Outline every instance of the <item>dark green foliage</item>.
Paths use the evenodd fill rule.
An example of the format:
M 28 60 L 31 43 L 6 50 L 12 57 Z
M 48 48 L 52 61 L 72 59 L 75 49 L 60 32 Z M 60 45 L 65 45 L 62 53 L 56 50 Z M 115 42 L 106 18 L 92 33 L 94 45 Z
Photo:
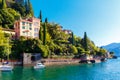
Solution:
M 24 0 L 19 0 L 19 2 L 17 2 L 23 6 L 24 4 Z
M 48 23 L 48 19 L 46 17 L 45 19 L 45 23 Z
M 2 0 L 0 0 L 0 9 L 2 9 Z
M 0 46 L 0 58 L 3 58 L 4 56 L 4 51 L 5 47 L 4 46 Z
M 7 0 L 2 0 L 1 9 L 6 9 L 7 8 L 6 1 Z
M 47 23 L 44 23 L 43 30 L 43 45 L 46 45 L 46 27 Z
M 109 53 L 112 58 L 114 58 L 115 54 L 114 52 L 111 52 Z
M 84 34 L 84 45 L 83 43 L 85 51 L 88 51 L 88 47 L 87 36 L 86 31 Z
M 42 53 L 43 58 L 44 57 L 47 57 L 49 52 L 49 50 L 48 46 L 41 45 L 43 44 L 40 40 L 36 39 L 26 39 L 25 37 L 21 37 L 20 40 L 17 40 L 13 41 L 12 52 L 13 53 L 12 56 L 19 58 L 20 54 L 23 53 Z
M 29 1 L 25 0 L 25 13 L 28 14 L 29 14 L 29 9 L 28 2 Z
M 17 18 L 18 20 L 20 16 L 19 13 L 18 13 L 14 10 L 10 8 L 2 10 L 0 10 L 0 17 L 1 17 L 0 21 L 0 25 L 2 25 L 2 27 L 7 28 L 13 28 L 13 23 Z
M 34 14 L 32 6 L 32 3 L 31 5 L 30 0 L 28 0 L 29 12 L 29 13 L 33 18 Z
M 86 32 L 84 32 L 84 39 L 83 37 L 82 42 L 83 48 L 86 50 L 84 51 L 88 51 L 88 38 Z
M 26 0 L 25 2 L 25 6 L 26 12 L 25 10 L 26 16 L 31 17 L 35 16 L 34 15 L 32 5 L 30 2 L 30 0 Z
M 13 2 L 9 2 L 10 7 L 9 5 L 10 8 L 7 8 L 6 1 L 7 0 L 1 0 L 0 3 L 0 9 L 1 7 L 0 12 L 0 25 L 5 28 L 9 28 L 13 29 L 14 21 L 20 19 L 20 17 L 33 17 L 34 16 L 32 6 L 30 2 L 30 0 L 26 0 L 25 4 L 24 2 L 23 4 L 24 1 L 23 0 L 19 2 L 15 3 Z
M 71 53 L 75 54 L 78 54 L 78 51 L 76 47 L 72 45 L 70 45 L 68 49 L 69 49 L 69 53 L 73 54 Z
M 25 15 L 25 6 L 22 5 L 18 3 L 14 3 L 11 5 L 11 9 L 12 8 L 20 13 L 22 17 L 25 17 L 26 13 Z
M 51 37 L 51 39 L 52 39 L 59 42 L 60 40 L 63 41 L 68 42 L 68 39 L 70 35 L 66 34 L 61 30 L 61 26 L 57 24 L 52 23 L 54 24 L 52 24 L 48 23 L 47 26 L 47 30 Z
M 42 11 L 40 9 L 40 14 L 39 17 L 41 23 L 42 21 Z
M 13 24 L 14 18 L 15 17 L 6 10 L 0 10 L 0 13 L 2 17 L 1 20 L 2 20 L 1 23 L 2 27 L 8 28 L 9 27 L 4 25 L 9 25 Z
M 8 57 L 9 60 L 9 56 L 11 53 L 11 45 L 10 41 L 11 41 L 8 36 L 5 36 L 4 32 L 3 34 L 1 27 L 0 30 L 0 58 Z
M 72 44 L 75 45 L 74 37 L 74 33 L 72 31 Z
M 33 17 L 34 15 L 33 8 L 32 7 L 32 3 L 31 5 L 30 0 L 25 0 L 25 2 L 23 1 L 21 1 L 17 3 L 13 3 L 11 4 L 11 8 L 15 9 L 17 11 L 21 14 L 22 17 Z
M 43 40 L 43 27 L 41 25 L 39 32 L 39 38 L 42 42 Z

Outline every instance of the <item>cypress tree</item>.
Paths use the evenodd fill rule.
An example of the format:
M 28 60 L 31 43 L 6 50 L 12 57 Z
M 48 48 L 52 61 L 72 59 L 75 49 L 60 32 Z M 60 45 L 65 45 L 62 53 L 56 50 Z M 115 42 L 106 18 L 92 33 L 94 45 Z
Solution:
M 84 32 L 84 36 L 83 41 L 84 41 L 83 46 L 86 52 L 87 50 L 88 52 L 88 45 L 87 38 L 87 34 L 88 33 Z
M 47 23 L 45 21 L 43 28 L 43 45 L 46 45 L 46 25 Z
M 41 25 L 39 32 L 39 38 L 42 42 L 43 40 L 43 30 Z
M 30 0 L 25 0 L 25 2 L 26 14 L 27 16 L 32 17 L 34 16 L 32 5 L 30 2 Z
M 45 23 L 48 23 L 48 19 L 46 17 L 45 19 Z
M 27 0 L 25 0 L 25 6 L 26 12 L 25 10 L 26 16 L 29 12 L 28 4 Z
M 45 22 L 43 28 L 43 45 L 46 45 L 46 29 L 48 21 L 48 20 L 49 19 L 45 18 Z
M 33 17 L 34 15 L 32 5 L 30 2 L 30 0 L 28 0 L 28 11 L 29 15 Z
M 72 31 L 72 44 L 75 45 L 74 37 L 74 33 Z
M 39 14 L 40 22 L 42 22 L 42 11 L 40 9 L 40 16 Z

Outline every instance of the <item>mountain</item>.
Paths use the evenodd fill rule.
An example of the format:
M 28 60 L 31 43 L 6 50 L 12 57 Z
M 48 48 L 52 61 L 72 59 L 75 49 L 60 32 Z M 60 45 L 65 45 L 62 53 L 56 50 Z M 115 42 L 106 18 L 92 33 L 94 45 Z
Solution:
M 108 50 L 109 51 L 114 52 L 116 56 L 120 56 L 120 43 L 112 43 L 105 46 L 102 46 L 102 48 L 104 48 Z

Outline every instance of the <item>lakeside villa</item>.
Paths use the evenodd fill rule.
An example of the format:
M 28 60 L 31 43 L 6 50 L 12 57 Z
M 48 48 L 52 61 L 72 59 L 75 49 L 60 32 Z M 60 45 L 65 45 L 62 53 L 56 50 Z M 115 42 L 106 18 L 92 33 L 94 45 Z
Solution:
M 41 22 L 40 24 L 40 19 L 38 18 L 33 17 L 31 18 L 23 18 L 25 19 L 20 18 L 20 19 L 15 21 L 14 24 L 14 29 L 9 29 L 3 28 L 3 32 L 6 33 L 11 34 L 12 35 L 12 39 L 19 39 L 21 35 L 22 36 L 29 38 L 39 38 L 39 33 L 41 25 L 40 27 Z M 64 29 L 63 30 L 61 26 L 60 29 L 61 30 L 66 34 L 70 34 L 73 32 L 70 30 Z
M 36 18 L 32 17 L 34 18 L 22 19 L 21 19 L 17 21 L 15 21 L 14 26 L 15 35 L 16 39 L 19 39 L 21 35 L 22 36 L 34 38 L 39 38 L 40 22 L 40 19 Z

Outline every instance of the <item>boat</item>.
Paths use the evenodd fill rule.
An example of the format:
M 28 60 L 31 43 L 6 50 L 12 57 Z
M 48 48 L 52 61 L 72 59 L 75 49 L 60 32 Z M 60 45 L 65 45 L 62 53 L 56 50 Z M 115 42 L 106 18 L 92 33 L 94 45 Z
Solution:
M 12 71 L 13 69 L 13 67 L 8 65 L 1 65 L 0 67 L 0 71 Z
M 43 68 L 46 66 L 41 63 L 37 63 L 34 67 L 34 69 L 38 69 Z

